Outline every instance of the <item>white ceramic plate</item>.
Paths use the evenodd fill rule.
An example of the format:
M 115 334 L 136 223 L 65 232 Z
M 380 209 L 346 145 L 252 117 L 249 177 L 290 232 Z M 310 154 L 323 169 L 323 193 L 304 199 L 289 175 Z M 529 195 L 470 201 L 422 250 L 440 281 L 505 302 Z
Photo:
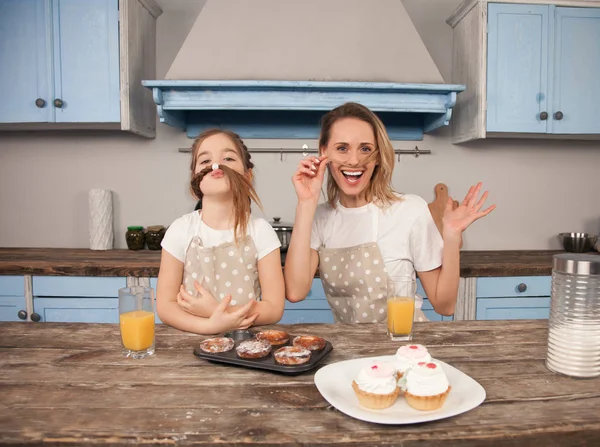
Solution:
M 392 407 L 381 410 L 373 410 L 360 406 L 351 384 L 361 368 L 365 366 L 374 360 L 391 362 L 394 356 L 384 356 L 349 360 L 327 365 L 317 371 L 314 378 L 315 383 L 319 391 L 326 400 L 339 411 L 354 418 L 369 422 L 384 424 L 408 424 L 421 423 L 451 417 L 468 411 L 478 406 L 485 400 L 486 394 L 484 388 L 476 381 L 456 368 L 436 359 L 441 365 L 447 377 L 452 388 L 444 404 L 440 409 L 432 411 L 419 411 L 410 407 L 401 395 Z

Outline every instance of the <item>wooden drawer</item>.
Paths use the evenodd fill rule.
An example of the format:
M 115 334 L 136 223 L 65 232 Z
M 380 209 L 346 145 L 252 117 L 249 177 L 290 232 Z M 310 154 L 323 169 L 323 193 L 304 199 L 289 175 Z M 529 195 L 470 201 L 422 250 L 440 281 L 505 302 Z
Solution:
M 118 298 L 118 289 L 126 287 L 126 277 L 65 277 L 37 276 L 33 278 L 33 295 L 37 297 L 109 297 Z
M 476 296 L 485 298 L 504 297 L 517 297 L 521 296 L 526 297 L 533 297 L 538 296 L 545 297 L 551 295 L 551 276 L 541 276 L 539 277 L 508 277 L 486 278 L 478 278 Z M 525 286 L 525 290 L 521 292 L 518 287 L 523 283 Z

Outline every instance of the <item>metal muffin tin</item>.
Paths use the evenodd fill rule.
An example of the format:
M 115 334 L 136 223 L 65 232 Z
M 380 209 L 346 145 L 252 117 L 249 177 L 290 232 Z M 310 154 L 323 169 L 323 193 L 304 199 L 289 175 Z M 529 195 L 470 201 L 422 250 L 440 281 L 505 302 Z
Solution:
M 313 369 L 332 351 L 333 347 L 331 343 L 326 340 L 326 346 L 321 350 L 315 351 L 311 351 L 311 356 L 309 361 L 303 364 L 297 365 L 283 365 L 276 362 L 274 358 L 273 353 L 278 349 L 285 346 L 291 346 L 293 339 L 296 335 L 288 333 L 289 337 L 288 343 L 272 347 L 272 351 L 265 357 L 257 359 L 246 359 L 238 356 L 236 350 L 237 346 L 242 342 L 251 339 L 255 337 L 255 332 L 247 330 L 236 330 L 222 335 L 222 336 L 234 339 L 234 346 L 230 351 L 219 353 L 208 353 L 201 350 L 199 344 L 194 349 L 193 354 L 199 358 L 214 362 L 240 366 L 249 368 L 267 370 L 289 375 L 296 375 Z

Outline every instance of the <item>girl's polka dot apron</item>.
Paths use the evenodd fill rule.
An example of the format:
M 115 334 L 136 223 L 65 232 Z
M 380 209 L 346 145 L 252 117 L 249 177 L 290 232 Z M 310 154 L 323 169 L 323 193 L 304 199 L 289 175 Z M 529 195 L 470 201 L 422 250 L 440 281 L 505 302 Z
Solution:
M 374 323 L 387 321 L 387 308 L 386 295 L 388 274 L 381 253 L 377 244 L 378 213 L 376 209 L 372 212 L 373 222 L 373 242 L 345 248 L 328 249 L 321 246 L 318 251 L 320 275 L 328 302 L 332 310 L 335 321 L 342 323 Z M 415 309 L 414 321 L 428 321 L 421 309 Z
M 214 247 L 203 247 L 201 239 L 197 237 L 193 238 L 186 252 L 184 267 L 184 288 L 193 296 L 199 295 L 194 286 L 194 281 L 201 283 L 213 296 L 219 302 L 229 293 L 232 297 L 231 305 L 242 305 L 253 299 L 258 300 L 261 294 L 257 265 L 258 252 L 251 236 L 247 236 L 239 241 L 239 246 L 232 242 L 224 243 Z

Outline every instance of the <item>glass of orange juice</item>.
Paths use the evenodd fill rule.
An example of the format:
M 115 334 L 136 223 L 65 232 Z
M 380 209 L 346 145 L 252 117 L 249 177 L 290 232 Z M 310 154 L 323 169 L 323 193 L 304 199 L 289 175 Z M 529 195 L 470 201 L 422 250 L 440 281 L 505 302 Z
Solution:
M 141 359 L 154 354 L 155 350 L 155 308 L 154 291 L 151 287 L 136 286 L 119 289 L 119 310 L 120 332 L 124 356 L 136 359 Z
M 415 308 L 416 280 L 411 277 L 407 276 L 390 276 L 387 281 L 387 333 L 391 340 L 400 341 L 412 340 L 412 333 Z

